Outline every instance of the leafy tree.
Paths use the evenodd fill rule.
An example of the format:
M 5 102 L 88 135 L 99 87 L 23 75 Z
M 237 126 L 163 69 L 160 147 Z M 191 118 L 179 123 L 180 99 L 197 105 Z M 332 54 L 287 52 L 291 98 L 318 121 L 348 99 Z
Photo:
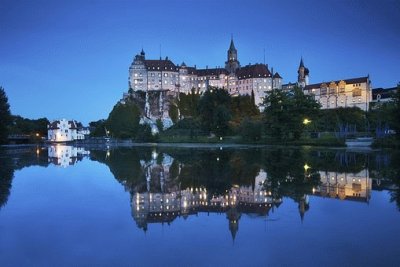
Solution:
M 142 125 L 139 125 L 135 138 L 135 141 L 142 142 L 155 142 L 158 140 L 159 136 L 158 134 L 154 135 L 152 133 L 152 129 L 150 125 L 146 124 Z
M 172 123 L 177 123 L 179 119 L 178 116 L 178 107 L 176 105 L 172 104 L 173 105 L 170 105 L 169 111 L 169 115 L 171 119 L 174 122 Z
M 162 132 L 164 130 L 164 126 L 162 121 L 161 119 L 157 119 L 156 121 L 156 125 L 159 132 Z
M 10 190 L 12 186 L 12 181 L 14 176 L 13 159 L 10 158 L 12 157 L 0 157 L 0 167 L 1 165 L 0 172 L 0 208 L 2 208 L 7 202 L 8 198 L 10 194 Z M 0 153 L 4 153 L 1 149 L 0 147 Z
M 346 126 L 346 125 L 355 127 L 357 131 L 366 131 L 366 113 L 358 107 L 340 107 L 335 109 L 330 109 L 320 110 L 318 119 L 315 122 L 315 127 L 320 131 L 337 131 L 340 126 Z
M 245 118 L 242 122 L 240 126 L 240 134 L 244 140 L 249 141 L 258 141 L 261 139 L 262 133 L 262 127 L 261 122 L 255 121 L 250 120 L 249 118 Z
M 7 96 L 3 87 L 0 86 L 0 144 L 8 142 L 7 141 L 7 140 L 9 132 L 9 126 L 10 128 L 12 122 L 12 118 L 9 105 Z
M 289 91 L 284 91 L 277 89 L 268 92 L 264 103 L 266 107 L 265 110 L 265 123 L 267 134 L 270 134 L 271 136 L 280 140 L 287 140 L 291 137 L 296 140 L 300 138 L 305 128 L 303 122 L 305 118 L 313 120 L 317 117 L 320 106 L 316 101 L 309 96 L 304 94 L 301 88 L 297 87 Z
M 193 117 L 197 116 L 198 106 L 198 105 L 200 98 L 200 94 L 193 88 L 189 94 L 180 93 L 179 97 L 178 106 L 181 116 L 186 117 Z
M 36 136 L 36 134 L 39 134 L 39 136 L 46 136 L 47 134 L 47 126 L 49 122 L 47 118 L 31 119 L 24 118 L 20 116 L 12 116 L 12 125 L 10 128 L 10 133 L 13 134 L 24 134 L 34 136 Z
M 397 86 L 397 90 L 395 95 L 394 97 L 394 101 L 395 107 L 391 117 L 392 118 L 393 128 L 396 132 L 396 137 L 397 135 L 398 140 L 400 140 L 400 82 Z
M 210 132 L 214 132 L 221 136 L 226 135 L 229 129 L 228 123 L 231 118 L 230 106 L 231 98 L 229 94 L 226 90 L 210 87 L 203 95 L 200 99 L 198 107 L 198 112 L 202 127 L 205 131 Z
M 89 123 L 90 131 L 91 131 L 90 135 L 94 137 L 102 137 L 107 135 L 106 130 L 106 120 L 102 119 L 101 120 L 95 121 L 93 121 Z
M 251 117 L 259 115 L 259 110 L 255 104 L 254 103 L 254 99 L 251 99 L 254 97 L 254 93 L 252 96 L 248 96 L 248 95 L 232 97 L 231 100 L 231 110 L 233 118 L 234 121 L 240 122 L 243 118 L 247 117 Z
M 135 104 L 130 102 L 126 102 L 125 104 L 117 103 L 113 109 L 110 113 L 106 123 L 107 130 L 109 130 L 111 135 L 118 138 L 131 138 L 135 137 L 138 131 L 140 117 L 140 113 L 139 109 Z

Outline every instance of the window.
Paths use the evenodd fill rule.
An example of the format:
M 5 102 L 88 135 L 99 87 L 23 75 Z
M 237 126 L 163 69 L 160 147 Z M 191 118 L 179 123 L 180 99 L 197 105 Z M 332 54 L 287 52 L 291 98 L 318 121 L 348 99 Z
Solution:
M 322 95 L 326 95 L 327 93 L 327 85 L 326 84 L 322 84 L 320 90 L 320 94 Z
M 361 89 L 359 88 L 354 88 L 352 92 L 353 97 L 356 97 L 361 96 Z

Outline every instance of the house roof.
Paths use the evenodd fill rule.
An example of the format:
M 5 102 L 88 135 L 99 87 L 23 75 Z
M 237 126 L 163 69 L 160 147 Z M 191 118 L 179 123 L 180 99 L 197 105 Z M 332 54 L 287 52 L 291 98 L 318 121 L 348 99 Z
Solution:
M 57 121 L 54 121 L 50 123 L 49 122 L 48 129 L 54 130 L 57 129 L 59 129 L 58 125 L 60 121 L 59 120 L 55 120 Z
M 241 80 L 251 78 L 270 77 L 271 77 L 271 74 L 266 65 L 262 64 L 256 64 L 252 65 L 248 65 L 240 68 L 236 71 L 236 75 L 237 75 L 239 80 Z
M 228 71 L 226 69 L 222 68 L 210 68 L 212 69 L 206 68 L 208 69 L 197 69 L 196 72 L 198 76 L 216 76 L 222 74 L 228 75 Z
M 172 71 L 176 72 L 178 70 L 176 66 L 172 61 L 167 58 L 164 61 L 163 59 L 157 60 L 145 60 L 144 63 L 148 70 L 153 70 L 168 71 Z
M 74 120 L 68 120 L 67 122 L 70 127 L 68 128 L 72 129 L 76 129 L 81 128 L 83 127 L 82 123 L 78 122 Z M 54 120 L 48 124 L 48 129 L 52 130 L 61 129 L 57 126 L 61 123 L 61 120 Z
M 347 84 L 364 83 L 365 83 L 369 81 L 369 77 L 367 75 L 366 77 L 362 77 L 356 78 L 347 79 L 343 80 L 343 81 Z M 332 81 L 329 81 L 330 82 L 325 82 L 313 84 L 305 86 L 304 90 L 308 90 L 313 89 L 320 88 L 322 84 L 325 84 L 329 86 L 329 85 Z M 342 80 L 335 80 L 337 81 L 333 81 L 334 82 L 337 84 Z
M 273 76 L 274 79 L 279 78 L 277 79 L 282 79 L 282 78 L 277 71 Z

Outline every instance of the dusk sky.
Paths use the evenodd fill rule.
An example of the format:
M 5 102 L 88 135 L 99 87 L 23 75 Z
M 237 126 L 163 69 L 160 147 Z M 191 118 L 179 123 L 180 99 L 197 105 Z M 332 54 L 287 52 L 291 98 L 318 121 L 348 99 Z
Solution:
M 339 1 L 270 1 L 170 0 L 137 1 L 39 0 L 0 0 L 0 83 L 8 95 L 12 113 L 33 119 L 45 117 L 51 120 L 60 118 L 75 119 L 86 124 L 91 121 L 106 118 L 114 105 L 128 89 L 128 69 L 135 55 L 143 48 L 148 59 L 158 59 L 160 55 L 160 44 L 162 57 L 168 56 L 175 64 L 185 63 L 199 68 L 223 66 L 232 33 L 241 65 L 263 63 L 265 50 L 265 62 L 281 74 L 284 83 L 297 81 L 297 70 L 301 55 L 310 71 L 310 83 L 358 77 L 370 75 L 373 87 L 394 87 L 400 80 L 400 1 Z

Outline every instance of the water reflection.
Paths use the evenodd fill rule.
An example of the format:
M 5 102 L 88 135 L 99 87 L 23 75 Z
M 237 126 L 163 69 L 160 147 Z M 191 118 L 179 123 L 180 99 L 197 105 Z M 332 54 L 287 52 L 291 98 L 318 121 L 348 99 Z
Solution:
M 320 185 L 313 189 L 313 194 L 323 196 L 323 197 L 338 198 L 342 200 L 352 200 L 357 201 L 368 202 L 370 198 L 370 195 L 372 187 L 372 181 L 369 176 L 369 173 L 367 169 L 364 169 L 359 172 L 355 173 L 335 172 L 323 171 L 319 171 L 320 181 Z
M 233 239 L 236 235 L 242 214 L 268 217 L 270 210 L 279 208 L 283 198 L 288 197 L 298 203 L 298 212 L 302 221 L 310 207 L 310 196 L 330 198 L 347 201 L 370 202 L 371 190 L 389 179 L 375 176 L 384 170 L 393 167 L 391 154 L 349 152 L 341 150 L 320 151 L 316 150 L 290 149 L 181 149 L 165 147 L 151 148 L 145 147 L 138 149 L 114 149 L 110 151 L 92 151 L 91 158 L 108 165 L 114 175 L 131 195 L 131 211 L 137 227 L 146 231 L 151 223 L 164 223 L 169 224 L 179 217 L 185 218 L 203 212 L 225 214 Z M 395 180 L 391 180 L 393 200 L 398 201 Z M 370 178 L 370 172 L 375 174 Z
M 79 161 L 80 161 L 84 158 L 83 157 L 87 156 L 91 153 L 82 147 L 78 147 L 65 145 L 53 145 L 48 147 L 48 159 L 49 163 L 54 163 L 52 164 L 57 165 L 65 168 L 73 165 Z
M 65 146 L 33 147 L 14 147 L 0 150 L 0 245 L 2 265 L 9 266 L 40 265 L 121 265 L 183 266 L 225 265 L 246 266 L 281 265 L 298 266 L 315 265 L 319 266 L 350 265 L 398 266 L 398 243 L 400 214 L 394 207 L 400 203 L 399 183 L 400 155 L 399 151 L 380 151 L 360 152 L 336 150 L 297 148 L 224 148 L 146 146 L 129 148 L 105 147 L 82 148 Z M 200 243 L 218 245 L 193 246 Z M 356 229 L 350 236 L 347 229 Z M 180 254 L 169 253 L 178 249 Z
M 236 233 L 241 214 L 256 214 L 260 216 L 267 216 L 271 208 L 278 208 L 284 197 L 289 197 L 298 203 L 298 211 L 302 220 L 310 206 L 309 196 L 317 196 L 369 203 L 371 196 L 371 190 L 389 190 L 392 200 L 400 207 L 399 179 L 400 159 L 398 152 L 364 152 L 360 153 L 337 150 L 249 148 L 243 149 L 223 148 L 191 148 L 155 147 L 85 149 L 81 147 L 55 145 L 56 146 L 2 149 L 0 160 L 1 167 L 0 200 L 1 206 L 6 203 L 10 191 L 13 174 L 15 170 L 34 165 L 46 166 L 50 163 L 62 167 L 72 166 L 86 157 L 107 165 L 115 177 L 131 195 L 132 216 L 139 228 L 146 230 L 149 223 L 171 223 L 177 217 L 186 217 L 199 212 L 215 213 L 225 213 L 229 223 L 229 229 Z
M 178 187 L 168 188 L 161 187 L 161 192 L 151 192 L 148 185 L 146 192 L 133 192 L 132 197 L 132 215 L 138 227 L 146 231 L 148 223 L 170 223 L 176 218 L 181 216 L 186 219 L 190 215 L 194 215 L 199 212 L 214 213 L 225 213 L 226 217 L 229 222 L 229 229 L 234 239 L 239 227 L 239 220 L 242 213 L 264 216 L 268 215 L 269 210 L 274 206 L 278 206 L 282 201 L 281 199 L 273 199 L 270 192 L 266 190 L 264 184 L 267 178 L 266 171 L 260 170 L 254 181 L 254 186 L 250 185 L 234 185 L 224 194 L 217 195 L 208 193 L 207 188 L 201 187 L 194 187 L 183 189 Z M 165 170 L 170 164 L 158 169 L 160 172 L 155 175 L 152 171 L 153 177 L 147 176 L 147 182 L 156 176 L 162 181 L 165 177 Z M 146 176 L 150 173 L 146 171 Z M 164 184 L 160 181 L 160 185 Z

